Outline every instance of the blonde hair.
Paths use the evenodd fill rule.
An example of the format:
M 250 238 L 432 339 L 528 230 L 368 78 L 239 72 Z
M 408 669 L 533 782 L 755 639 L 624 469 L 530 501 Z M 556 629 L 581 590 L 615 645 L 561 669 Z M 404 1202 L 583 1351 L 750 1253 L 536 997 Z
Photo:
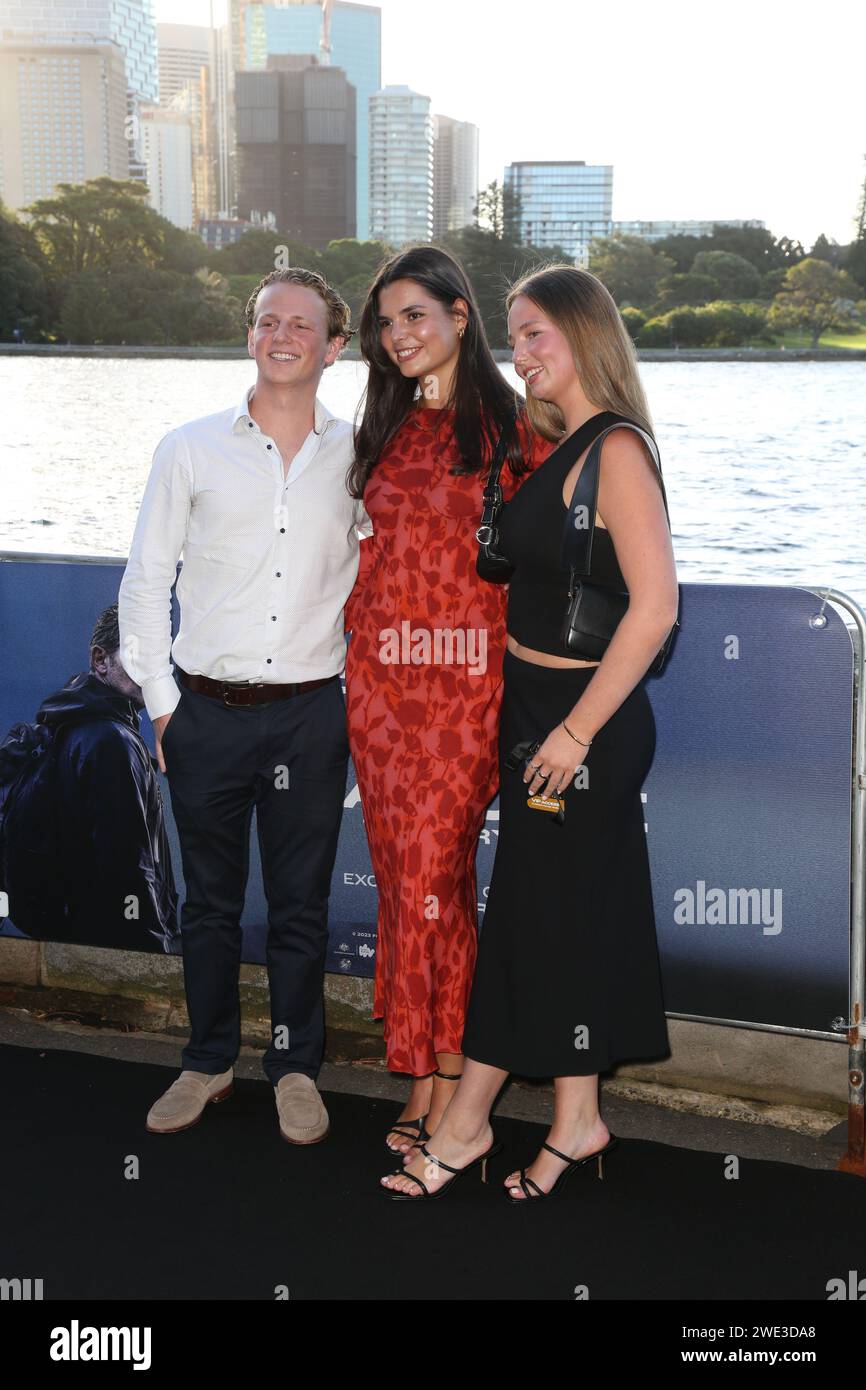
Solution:
M 347 343 L 354 333 L 350 328 L 350 309 L 345 301 L 318 272 L 299 267 L 290 267 L 272 271 L 261 280 L 247 301 L 244 317 L 246 328 L 254 326 L 257 300 L 263 289 L 274 283 L 284 283 L 302 286 L 314 290 L 324 302 L 327 310 L 327 333 L 329 339 L 338 336 L 344 337 Z
M 518 295 L 524 295 L 537 305 L 563 334 L 568 342 L 582 389 L 589 400 L 601 409 L 625 416 L 654 436 L 649 408 L 640 378 L 633 344 L 612 297 L 600 280 L 588 271 L 570 265 L 557 263 L 531 271 L 511 286 L 506 297 L 506 313 Z M 526 407 L 531 425 L 548 440 L 560 441 L 566 430 L 564 415 L 555 404 L 535 399 L 527 390 Z

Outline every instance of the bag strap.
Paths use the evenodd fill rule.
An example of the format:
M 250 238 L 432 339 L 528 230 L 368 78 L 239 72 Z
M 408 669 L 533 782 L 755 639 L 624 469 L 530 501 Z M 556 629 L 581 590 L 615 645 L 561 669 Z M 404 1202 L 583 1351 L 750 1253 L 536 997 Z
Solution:
M 483 504 L 481 518 L 475 535 L 480 544 L 485 545 L 493 541 L 494 527 L 499 512 L 503 504 L 503 496 L 499 478 L 507 450 L 507 435 L 504 429 L 500 434 L 492 458 L 489 472 L 482 494 Z M 512 418 L 515 423 L 517 418 L 516 413 Z
M 603 441 L 613 430 L 627 428 L 639 435 L 645 444 L 657 469 L 669 530 L 670 520 L 658 449 L 652 437 L 638 425 L 627 421 L 620 421 L 602 430 L 594 441 L 576 482 L 565 521 L 562 554 L 563 566 L 574 574 L 587 575 L 591 572 L 592 545 L 595 531 L 595 519 L 599 482 L 599 467 Z

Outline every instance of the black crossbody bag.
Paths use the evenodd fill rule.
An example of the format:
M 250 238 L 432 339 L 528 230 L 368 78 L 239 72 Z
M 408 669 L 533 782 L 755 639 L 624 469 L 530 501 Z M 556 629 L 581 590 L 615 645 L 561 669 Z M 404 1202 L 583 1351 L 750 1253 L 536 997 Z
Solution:
M 577 480 L 565 521 L 563 543 L 563 564 L 570 576 L 567 607 L 560 638 L 567 649 L 577 657 L 587 660 L 601 660 L 631 598 L 628 592 L 586 582 L 586 576 L 590 573 L 599 480 L 599 468 L 602 444 L 606 436 L 615 429 L 629 428 L 639 435 L 646 445 L 658 471 L 669 529 L 670 521 L 658 450 L 651 436 L 635 424 L 621 422 L 604 429 L 594 441 Z M 678 589 L 678 615 L 648 671 L 658 673 L 664 667 L 679 621 L 679 593 Z
M 489 581 L 507 583 L 513 575 L 514 568 L 506 558 L 497 553 L 496 547 L 499 539 L 498 519 L 503 503 L 503 496 L 499 478 L 507 449 L 506 436 L 504 430 L 499 438 L 492 459 L 487 481 L 482 494 L 483 502 L 482 514 L 475 535 L 479 545 L 476 561 L 476 569 L 479 576 Z

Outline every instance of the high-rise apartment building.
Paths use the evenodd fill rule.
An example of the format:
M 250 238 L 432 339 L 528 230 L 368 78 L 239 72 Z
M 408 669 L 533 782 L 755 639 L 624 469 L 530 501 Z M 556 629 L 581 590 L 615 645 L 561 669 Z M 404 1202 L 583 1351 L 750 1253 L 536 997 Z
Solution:
M 471 224 L 478 191 L 478 128 L 473 124 L 437 114 L 433 118 L 434 153 L 433 232 L 434 239 Z
M 612 210 L 613 167 L 609 165 L 588 165 L 582 161 L 519 161 L 506 166 L 504 185 L 520 198 L 519 230 L 522 241 L 540 247 L 561 246 L 580 265 L 585 265 L 588 257 L 589 244 L 593 237 L 609 235 Z
M 122 180 L 129 176 L 129 157 L 126 136 L 127 104 L 126 74 L 122 50 L 114 42 L 38 42 L 10 39 L 0 41 L 0 197 L 9 208 L 19 209 L 36 200 L 51 197 L 59 183 L 77 184 L 104 175 Z
M 193 222 L 213 218 L 220 209 L 218 193 L 218 152 L 214 102 L 213 66 L 214 62 L 214 31 L 203 26 L 159 24 L 157 28 L 160 98 L 160 105 L 163 109 L 186 117 L 190 130 Z
M 410 241 L 429 241 L 433 233 L 433 126 L 429 97 L 414 92 L 404 85 L 384 87 L 371 98 L 370 190 L 370 236 L 396 247 Z
M 140 109 L 142 154 L 145 163 L 150 205 L 166 219 L 182 229 L 192 230 L 197 223 L 193 208 L 192 135 L 189 117 L 181 112 L 161 106 L 142 105 Z

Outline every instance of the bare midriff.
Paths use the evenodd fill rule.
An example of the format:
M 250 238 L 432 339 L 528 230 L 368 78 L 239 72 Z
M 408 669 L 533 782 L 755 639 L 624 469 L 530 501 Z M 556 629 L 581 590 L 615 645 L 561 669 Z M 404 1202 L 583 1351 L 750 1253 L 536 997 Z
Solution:
M 507 633 L 506 640 L 507 650 L 520 659 L 549 667 L 576 667 L 599 666 L 599 662 L 563 658 L 546 652 L 539 652 L 518 643 L 511 635 Z

